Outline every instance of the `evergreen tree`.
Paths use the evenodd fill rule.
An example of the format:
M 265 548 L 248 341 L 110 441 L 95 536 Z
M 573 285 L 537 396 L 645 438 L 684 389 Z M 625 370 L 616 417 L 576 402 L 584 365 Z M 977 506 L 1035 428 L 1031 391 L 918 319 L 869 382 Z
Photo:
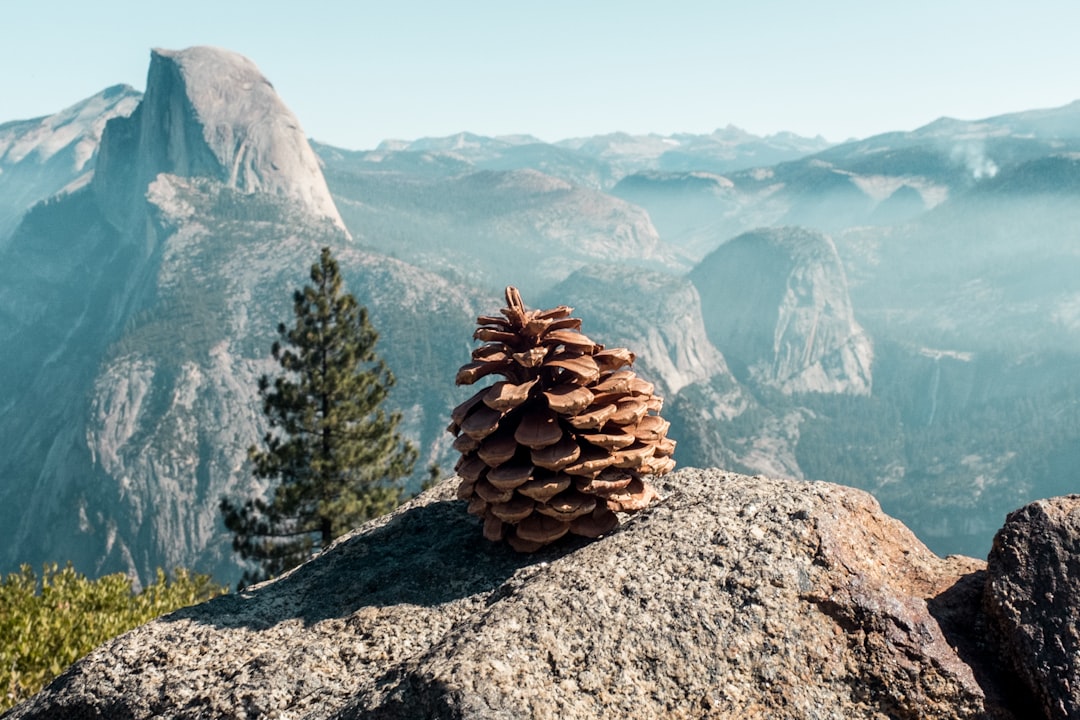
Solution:
M 257 478 L 279 480 L 269 501 L 252 498 L 239 507 L 225 497 L 220 503 L 226 527 L 234 534 L 233 547 L 245 559 L 257 560 L 261 572 L 245 573 L 244 583 L 275 576 L 307 560 L 315 549 L 327 548 L 331 541 L 356 525 L 392 510 L 401 501 L 402 489 L 399 480 L 410 473 L 416 458 L 415 448 L 398 434 L 399 413 L 388 414 L 380 407 L 395 379 L 374 349 L 378 335 L 354 296 L 342 290 L 342 280 L 329 248 L 323 248 L 319 262 L 311 267 L 311 284 L 294 293 L 295 326 L 288 330 L 283 322 L 277 329 L 282 341 L 273 343 L 272 354 L 285 372 L 272 382 L 265 374 L 258 383 L 270 429 L 264 438 L 264 450 L 253 446 L 249 451 Z

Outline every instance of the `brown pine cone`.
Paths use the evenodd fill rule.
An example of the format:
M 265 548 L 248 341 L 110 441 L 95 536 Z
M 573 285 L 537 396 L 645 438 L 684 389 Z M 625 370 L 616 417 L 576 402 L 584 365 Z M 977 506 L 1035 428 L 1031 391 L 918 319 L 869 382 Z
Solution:
M 472 352 L 472 361 L 459 369 L 455 383 L 466 386 L 492 374 L 503 378 L 484 388 L 453 410 L 449 431 L 455 435 L 454 447 L 463 454 L 455 469 L 462 479 L 457 496 L 469 502 L 469 512 L 484 519 L 484 536 L 493 541 L 506 539 L 516 550 L 531 552 L 569 533 L 594 538 L 611 531 L 619 522 L 615 512 L 632 512 L 646 507 L 658 495 L 642 476 L 664 474 L 672 469 L 675 442 L 665 436 L 670 424 L 659 415 L 663 400 L 653 394 L 653 386 L 629 370 L 636 356 L 625 348 L 606 349 L 580 332 L 581 320 L 570 316 L 571 308 L 563 306 L 548 310 L 526 310 L 517 288 L 508 286 L 502 316 L 481 316 L 473 338 L 485 343 Z

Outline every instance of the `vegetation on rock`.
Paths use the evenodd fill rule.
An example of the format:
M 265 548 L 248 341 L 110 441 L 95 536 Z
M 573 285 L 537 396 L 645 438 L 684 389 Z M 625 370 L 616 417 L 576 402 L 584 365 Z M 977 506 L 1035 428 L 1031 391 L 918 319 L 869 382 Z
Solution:
M 183 569 L 176 570 L 171 580 L 159 569 L 154 583 L 135 594 L 130 577 L 119 573 L 92 580 L 74 570 L 70 564 L 62 569 L 54 564 L 44 566 L 39 578 L 28 564 L 0 581 L 0 712 L 35 693 L 70 665 L 101 643 L 175 609 L 198 603 L 228 591 L 225 587 L 216 585 L 209 576 L 193 574 Z
M 227 527 L 234 535 L 233 548 L 246 560 L 255 560 L 258 568 L 244 574 L 244 584 L 275 576 L 296 566 L 352 528 L 397 506 L 403 497 L 399 480 L 412 472 L 417 450 L 399 435 L 400 412 L 387 414 L 381 407 L 395 377 L 374 350 L 378 335 L 369 321 L 367 312 L 350 293 L 345 292 L 337 263 L 325 246 L 310 275 L 312 284 L 294 293 L 295 326 L 289 330 L 283 322 L 277 329 L 282 341 L 273 344 L 272 353 L 285 373 L 273 380 L 264 375 L 258 385 L 270 427 L 264 438 L 264 449 L 250 448 L 255 477 L 277 481 L 269 501 L 254 497 L 239 505 L 224 497 L 219 504 Z

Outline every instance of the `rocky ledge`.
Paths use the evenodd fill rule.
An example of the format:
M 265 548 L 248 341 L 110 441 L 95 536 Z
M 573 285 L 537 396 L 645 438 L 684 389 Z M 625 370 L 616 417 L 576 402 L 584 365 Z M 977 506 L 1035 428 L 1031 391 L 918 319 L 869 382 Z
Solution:
M 1041 577 L 1023 569 L 1025 562 L 1058 552 L 1057 570 L 1075 565 L 1076 540 L 1057 534 L 1050 550 L 1012 550 L 1008 585 L 988 576 L 985 562 L 963 557 L 938 558 L 864 492 L 835 485 L 741 476 L 714 470 L 685 469 L 658 483 L 663 500 L 598 541 L 571 541 L 528 556 L 482 539 L 480 526 L 453 497 L 455 478 L 340 540 L 321 556 L 276 581 L 165 616 L 100 647 L 10 714 L 10 718 L 704 718 L 1002 718 L 1063 717 L 1076 709 L 1075 655 L 1054 655 L 1052 687 L 1044 691 L 1015 679 L 1041 683 L 1034 638 L 1076 627 L 1076 593 L 1057 595 L 1038 612 Z M 1078 516 L 1080 498 L 1066 498 L 1054 513 Z M 991 607 L 1019 607 L 1004 630 Z M 998 548 L 1025 546 L 1023 530 L 1014 531 Z
M 1080 494 L 1034 502 L 1010 514 L 1002 530 L 997 533 L 988 561 L 988 576 L 984 604 L 1001 651 L 1034 695 L 1046 718 L 1057 720 L 1080 718 L 1080 562 Z

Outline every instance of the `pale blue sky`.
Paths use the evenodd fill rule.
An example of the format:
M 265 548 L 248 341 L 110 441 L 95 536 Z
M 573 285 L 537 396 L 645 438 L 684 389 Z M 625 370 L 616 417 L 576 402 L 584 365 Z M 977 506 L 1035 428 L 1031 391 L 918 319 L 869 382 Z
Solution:
M 116 0 L 35 2 L 0 0 L 0 122 L 52 113 L 117 82 L 143 89 L 150 48 L 212 44 L 242 53 L 258 64 L 313 138 L 346 148 L 366 149 L 389 137 L 412 139 L 467 130 L 483 134 L 530 133 L 548 141 L 620 130 L 637 133 L 707 132 L 730 123 L 760 135 L 785 130 L 837 140 L 917 127 L 943 115 L 971 119 L 1031 108 L 1060 106 L 1080 98 L 1080 3 L 1043 1 L 819 1 L 609 2 L 422 1 L 236 0 Z

